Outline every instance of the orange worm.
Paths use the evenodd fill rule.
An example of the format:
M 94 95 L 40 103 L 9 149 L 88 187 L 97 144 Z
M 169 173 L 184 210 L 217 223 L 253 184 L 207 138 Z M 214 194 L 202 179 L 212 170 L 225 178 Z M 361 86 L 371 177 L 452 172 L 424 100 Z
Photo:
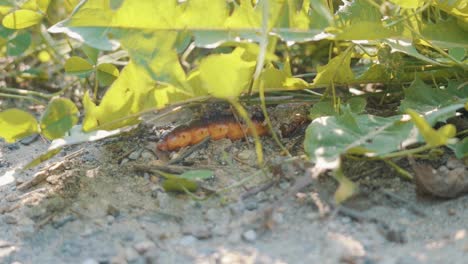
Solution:
M 238 140 L 244 138 L 244 135 L 251 135 L 252 133 L 251 129 L 244 125 L 242 125 L 232 118 L 225 118 L 223 119 L 214 120 L 203 122 L 197 122 L 187 127 L 177 128 L 164 137 L 161 142 L 157 144 L 157 149 L 164 151 L 172 151 L 184 147 L 196 144 L 209 136 L 213 140 L 218 140 L 224 138 L 228 138 L 232 140 Z M 269 132 L 267 127 L 257 120 L 252 120 L 259 136 L 267 135 Z

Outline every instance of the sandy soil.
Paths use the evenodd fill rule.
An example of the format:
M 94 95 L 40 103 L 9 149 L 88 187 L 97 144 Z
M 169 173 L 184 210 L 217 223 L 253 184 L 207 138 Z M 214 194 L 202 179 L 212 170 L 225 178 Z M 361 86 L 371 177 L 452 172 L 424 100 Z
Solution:
M 39 138 L 31 142 L 10 144 L 0 143 L 0 263 L 259 263 L 396 263 L 400 264 L 421 263 L 468 263 L 468 196 L 447 200 L 424 198 L 416 195 L 413 183 L 402 180 L 384 163 L 352 163 L 347 170 L 349 176 L 359 183 L 361 193 L 341 207 L 335 207 L 332 202 L 336 183 L 326 174 L 295 197 L 287 194 L 296 179 L 304 175 L 307 163 L 303 161 L 288 162 L 278 154 L 279 150 L 270 138 L 263 139 L 266 156 L 275 166 L 274 173 L 261 173 L 255 165 L 255 156 L 252 145 L 245 142 L 225 140 L 210 143 L 192 154 L 181 164 L 174 165 L 179 169 L 196 168 L 211 168 L 215 177 L 202 183 L 206 190 L 196 195 L 207 194 L 207 189 L 216 190 L 227 188 L 224 192 L 204 200 L 197 200 L 185 194 L 165 193 L 161 187 L 161 180 L 153 173 L 140 168 L 159 164 L 153 151 L 156 140 L 151 129 L 143 126 L 135 132 L 98 142 L 68 147 L 56 157 L 24 173 L 18 170 L 48 147 L 48 143 Z M 42 174 L 43 180 L 26 189 L 22 184 Z M 445 157 L 440 163 L 445 163 L 451 157 Z

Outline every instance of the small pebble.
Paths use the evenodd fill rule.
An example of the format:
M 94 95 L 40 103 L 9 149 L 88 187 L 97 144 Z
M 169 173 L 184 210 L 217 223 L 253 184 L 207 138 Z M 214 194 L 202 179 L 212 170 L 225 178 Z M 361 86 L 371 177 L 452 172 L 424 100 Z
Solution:
M 147 251 L 156 247 L 155 243 L 149 240 L 147 240 L 139 242 L 134 245 L 134 249 L 140 254 L 143 254 L 147 252 Z
M 290 187 L 290 183 L 285 181 L 283 183 L 282 181 L 279 185 L 280 189 L 285 190 L 286 190 Z
M 187 235 L 183 237 L 179 240 L 179 244 L 183 246 L 188 246 L 194 244 L 197 240 L 197 238 L 191 235 Z
M 244 205 L 242 203 L 238 202 L 239 203 L 234 203 L 229 205 L 229 209 L 232 216 L 238 216 L 242 214 L 244 210 Z
M 468 171 L 463 167 L 458 167 L 448 172 L 447 177 L 449 179 L 454 179 L 452 180 L 458 179 L 462 180 L 462 178 L 467 177 L 468 177 Z
M 89 258 L 85 260 L 81 263 L 84 264 L 98 264 L 100 263 L 96 260 L 92 258 Z
M 445 166 L 443 165 L 439 167 L 438 170 L 440 174 L 445 175 L 449 172 L 449 169 Z
M 246 209 L 250 211 L 256 210 L 258 207 L 258 203 L 255 201 L 249 201 L 245 203 L 245 209 Z
M 206 219 L 211 221 L 216 222 L 216 221 L 219 217 L 220 213 L 219 210 L 212 208 L 208 209 L 205 213 L 205 217 Z
M 461 160 L 453 157 L 449 158 L 446 164 L 446 166 L 450 169 L 463 168 L 465 167 L 462 160 Z
M 140 149 L 138 150 L 137 150 L 129 154 L 128 159 L 131 160 L 137 160 L 140 156 L 142 152 L 142 150 Z
M 278 212 L 274 212 L 272 216 L 272 220 L 277 224 L 282 224 L 284 221 L 284 217 L 282 213 Z
M 108 225 L 110 225 L 115 221 L 115 217 L 111 215 L 109 215 L 106 217 Z
M 122 159 L 122 161 L 120 163 L 120 165 L 123 165 L 129 162 L 129 159 L 127 158 L 126 158 Z
M 244 150 L 242 151 L 237 155 L 239 159 L 243 160 L 247 160 L 252 159 L 250 158 L 254 156 L 254 154 L 252 150 Z
M 141 154 L 141 158 L 145 160 L 152 160 L 154 157 L 152 153 L 148 151 L 145 150 L 145 152 L 144 150 Z
M 34 142 L 39 138 L 39 134 L 35 134 L 31 136 L 29 136 L 20 140 L 21 144 L 25 145 L 29 145 Z
M 18 223 L 18 220 L 16 219 L 17 218 L 11 215 L 6 215 L 3 217 L 3 221 L 7 224 L 9 224 L 14 225 Z
M 52 222 L 52 226 L 56 229 L 57 229 L 65 225 L 66 223 L 74 221 L 76 218 L 72 215 L 65 215 L 65 216 L 54 218 Z
M 126 247 L 128 248 L 125 248 L 125 258 L 128 262 L 132 262 L 136 261 L 139 257 L 139 255 L 137 251 L 130 247 Z
M 120 215 L 120 210 L 111 204 L 109 204 L 106 211 L 107 215 L 110 215 L 116 218 L 117 217 Z
M 242 234 L 242 238 L 246 241 L 249 242 L 253 242 L 257 239 L 257 235 L 255 231 L 251 229 L 249 230 L 248 230 Z

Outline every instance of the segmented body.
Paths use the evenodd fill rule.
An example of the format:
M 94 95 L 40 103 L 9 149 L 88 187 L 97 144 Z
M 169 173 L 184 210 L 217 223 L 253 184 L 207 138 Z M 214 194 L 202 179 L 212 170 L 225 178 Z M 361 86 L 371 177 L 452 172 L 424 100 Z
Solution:
M 164 151 L 172 151 L 184 147 L 196 144 L 202 141 L 209 136 L 213 140 L 218 140 L 224 138 L 228 138 L 232 140 L 238 140 L 243 138 L 247 135 L 252 135 L 252 131 L 245 124 L 241 124 L 232 117 L 223 117 L 221 118 L 196 122 L 188 126 L 175 129 L 163 138 L 161 142 L 157 146 L 158 149 Z M 267 127 L 259 120 L 252 120 L 257 132 L 259 136 L 267 135 L 269 132 Z

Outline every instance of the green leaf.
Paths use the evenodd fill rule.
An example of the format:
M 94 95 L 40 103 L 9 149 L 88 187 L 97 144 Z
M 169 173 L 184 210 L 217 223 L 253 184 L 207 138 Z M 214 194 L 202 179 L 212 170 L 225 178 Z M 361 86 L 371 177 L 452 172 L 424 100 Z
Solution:
M 48 160 L 58 154 L 63 149 L 61 148 L 56 148 L 58 149 L 54 149 L 50 150 L 34 159 L 23 167 L 22 169 L 23 171 L 34 167 L 42 163 L 43 162 Z
M 66 72 L 70 74 L 79 75 L 77 76 L 83 77 L 88 75 L 94 70 L 94 66 L 91 64 L 86 60 L 80 57 L 74 56 L 68 59 L 65 63 L 64 67 Z
M 2 23 L 4 27 L 14 29 L 21 29 L 30 27 L 37 24 L 41 21 L 43 17 L 44 16 L 39 13 L 31 10 L 20 9 L 9 14 L 4 17 Z
M 87 92 L 83 99 L 83 104 L 85 111 L 85 117 L 83 121 L 83 130 L 86 131 L 94 130 L 98 127 L 104 130 L 111 130 L 125 126 L 133 125 L 139 122 L 137 116 L 126 118 L 128 116 L 136 114 L 146 109 L 151 108 L 157 109 L 166 106 L 168 103 L 189 98 L 191 97 L 181 89 L 173 86 L 158 86 L 155 82 L 142 67 L 137 65 L 131 61 L 122 71 L 117 79 L 112 84 L 102 99 L 98 106 L 90 98 Z
M 95 48 L 88 45 L 83 45 L 81 48 L 88 58 L 91 64 L 96 65 L 98 60 L 99 50 Z
M 340 22 L 338 27 L 340 31 L 335 38 L 342 40 L 375 40 L 393 37 L 401 35 L 403 28 L 400 23 L 395 26 L 389 27 L 384 24 L 384 20 L 378 7 L 376 7 L 368 1 L 362 0 L 356 0 L 352 1 L 343 2 L 343 4 L 337 12 L 337 21 Z
M 313 120 L 319 117 L 326 116 L 333 116 L 337 114 L 333 105 L 333 103 L 330 99 L 326 101 L 321 101 L 314 104 L 310 110 L 309 115 L 309 119 Z
M 419 7 L 423 5 L 424 4 L 424 0 L 390 0 L 390 2 L 394 2 L 393 3 L 398 5 L 404 8 L 412 8 L 414 9 Z
M 3 111 L 0 114 L 0 136 L 10 143 L 20 139 L 31 135 L 39 132 L 38 125 L 36 119 L 30 114 L 24 111 L 14 108 Z
M 207 92 L 216 97 L 226 99 L 230 99 L 238 97 L 248 86 L 252 78 L 255 67 L 255 62 L 247 61 L 242 60 L 240 56 L 241 48 L 239 48 L 229 54 L 219 54 L 211 55 L 202 60 L 199 67 L 200 77 L 203 87 Z
M 169 178 L 164 181 L 162 185 L 163 189 L 167 192 L 185 192 L 186 190 L 191 192 L 195 192 L 198 188 L 198 186 L 197 182 L 190 180 L 182 178 Z
M 411 120 L 413 121 L 426 142 L 430 146 L 434 147 L 450 144 L 450 140 L 456 135 L 456 129 L 454 125 L 448 124 L 442 127 L 437 130 L 433 129 L 429 123 L 415 111 L 407 108 L 406 112 L 411 116 Z
M 377 156 L 387 154 L 401 149 L 418 141 L 417 132 L 413 131 L 413 125 L 409 122 L 401 122 L 402 116 L 395 116 L 386 118 L 370 115 L 358 115 L 351 112 L 348 108 L 343 108 L 344 113 L 339 116 L 333 116 L 321 117 L 314 119 L 307 129 L 304 143 L 305 151 L 313 161 L 317 163 L 317 166 L 328 169 L 336 168 L 339 164 L 340 156 L 346 153 L 351 153 L 360 154 L 368 156 Z
M 351 197 L 357 192 L 358 188 L 355 184 L 344 175 L 342 169 L 337 169 L 339 170 L 334 171 L 333 175 L 336 180 L 338 181 L 339 185 L 339 186 L 334 195 L 335 201 L 338 205 L 339 204 L 345 201 Z
M 467 137 L 462 140 L 454 144 L 450 144 L 449 147 L 454 151 L 455 155 L 458 159 L 462 159 L 468 157 L 468 137 Z
M 209 179 L 213 177 L 214 175 L 213 171 L 209 170 L 193 170 L 185 172 L 177 177 L 189 180 L 200 180 Z
M 119 70 L 113 64 L 107 63 L 102 63 L 97 66 L 97 77 L 100 84 L 104 86 L 107 86 L 111 84 L 115 81 L 119 75 Z
M 468 86 L 460 82 L 453 81 L 449 81 L 448 85 L 444 89 L 437 87 L 432 87 L 426 84 L 417 77 L 408 88 L 404 89 L 405 97 L 401 102 L 400 107 L 400 111 L 404 113 L 406 109 L 412 109 L 420 113 L 420 114 L 431 113 L 435 114 L 444 112 L 444 115 L 439 115 L 437 120 L 430 120 L 430 125 L 434 125 L 437 121 L 442 122 L 456 114 L 457 107 L 462 108 L 464 103 L 468 101 Z
M 350 67 L 351 56 L 351 52 L 344 52 L 330 60 L 327 65 L 323 66 L 317 66 L 317 75 L 314 80 L 313 85 L 329 85 L 333 83 L 336 84 L 346 84 L 354 79 L 354 74 Z
M 29 32 L 22 32 L 18 34 L 15 37 L 9 41 L 7 45 L 7 54 L 10 56 L 18 56 L 22 54 L 27 50 L 31 43 L 31 33 Z
M 41 124 L 40 125 L 43 135 L 50 140 L 63 137 L 67 131 L 69 131 L 78 121 L 78 115 L 79 111 L 75 105 L 71 100 L 64 98 L 57 98 L 50 102 L 41 120 Z

